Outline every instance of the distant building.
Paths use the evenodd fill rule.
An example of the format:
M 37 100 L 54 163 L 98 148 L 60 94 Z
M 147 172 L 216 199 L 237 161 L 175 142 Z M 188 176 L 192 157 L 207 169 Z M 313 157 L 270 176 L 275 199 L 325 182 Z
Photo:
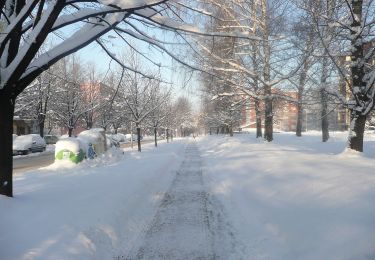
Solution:
M 19 135 L 34 134 L 39 132 L 38 125 L 38 121 L 33 119 L 28 119 L 22 118 L 18 116 L 15 116 L 13 119 L 13 133 Z
M 297 91 L 285 91 L 278 89 L 273 90 L 273 94 L 279 94 L 280 98 L 276 98 L 273 103 L 273 108 L 274 118 L 273 116 L 275 130 L 288 131 L 296 131 L 297 121 L 297 103 L 295 102 L 297 98 Z M 254 104 L 254 99 L 248 98 L 245 102 L 242 111 L 241 129 L 252 128 L 256 128 L 256 116 Z M 264 127 L 264 106 L 262 103 L 260 107 L 262 119 L 262 127 Z M 303 117 L 303 129 L 307 128 L 305 125 L 306 121 L 304 112 Z
M 295 91 L 285 91 L 277 89 L 275 92 L 280 95 L 280 98 L 276 98 L 273 105 L 274 115 L 274 127 L 276 130 L 287 131 L 296 131 L 297 125 L 297 97 L 298 93 Z M 303 125 L 302 129 L 305 129 L 304 122 L 305 124 L 304 115 L 303 113 L 302 117 L 302 121 Z
M 246 99 L 242 108 L 241 115 L 242 115 L 241 126 L 242 129 L 249 128 L 256 128 L 256 116 L 254 104 L 254 99 L 250 98 L 246 98 Z M 263 125 L 263 120 L 262 123 Z

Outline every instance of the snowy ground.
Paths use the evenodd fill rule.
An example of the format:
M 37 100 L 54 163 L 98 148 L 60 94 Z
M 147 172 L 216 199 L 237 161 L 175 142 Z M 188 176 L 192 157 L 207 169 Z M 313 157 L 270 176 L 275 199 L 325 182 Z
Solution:
M 367 135 L 364 155 L 344 151 L 346 134 L 333 133 L 329 143 L 321 143 L 319 133 L 310 132 L 308 136 L 299 138 L 287 133 L 275 134 L 275 142 L 268 143 L 255 139 L 253 134 L 239 134 L 232 138 L 227 136 L 210 136 L 187 140 L 177 139 L 169 144 L 162 142 L 156 150 L 152 144 L 145 145 L 142 153 L 126 151 L 124 155 L 113 151 L 105 156 L 73 168 L 62 169 L 57 165 L 15 177 L 15 198 L 0 197 L 0 259 L 231 259 L 375 259 L 375 163 L 375 135 Z
M 275 134 L 275 143 L 266 143 L 254 139 L 252 135 L 238 135 L 234 138 L 226 137 L 215 137 L 203 138 L 200 142 L 200 148 L 205 163 L 204 176 L 212 196 L 216 197 L 225 207 L 238 239 L 246 245 L 244 253 L 251 259 L 375 259 L 375 170 L 375 136 L 367 136 L 365 155 L 347 152 L 343 152 L 347 135 L 342 133 L 333 133 L 330 142 L 321 144 L 319 133 L 309 133 L 309 137 L 297 138 L 291 133 Z
M 114 256 L 121 255 L 129 250 L 137 237 L 151 219 L 163 196 L 175 175 L 176 169 L 180 166 L 185 145 L 183 141 L 175 140 L 171 146 L 161 142 L 156 152 L 151 144 L 145 145 L 142 153 L 128 151 L 123 155 L 114 153 L 104 158 L 84 163 L 75 169 L 66 169 L 62 170 L 58 167 L 52 166 L 47 169 L 23 174 L 15 177 L 14 183 L 15 197 L 11 199 L 0 195 L 0 259 L 93 259 L 110 259 Z

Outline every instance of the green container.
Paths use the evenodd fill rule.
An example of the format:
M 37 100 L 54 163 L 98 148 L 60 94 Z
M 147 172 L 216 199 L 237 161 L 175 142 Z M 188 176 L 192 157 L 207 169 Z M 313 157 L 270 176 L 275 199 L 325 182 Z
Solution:
M 75 153 L 69 150 L 65 149 L 57 152 L 55 156 L 55 159 L 60 160 L 69 160 L 75 163 L 79 163 L 80 162 L 85 158 L 85 154 L 83 150 L 81 148 L 78 153 Z

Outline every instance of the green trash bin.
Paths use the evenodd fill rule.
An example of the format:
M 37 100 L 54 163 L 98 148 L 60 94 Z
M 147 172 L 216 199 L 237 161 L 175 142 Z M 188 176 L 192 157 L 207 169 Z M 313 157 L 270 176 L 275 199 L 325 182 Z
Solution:
M 65 138 L 60 140 L 56 143 L 55 154 L 55 160 L 68 160 L 77 163 L 81 162 L 85 157 L 85 152 L 83 149 L 83 144 L 81 144 L 80 140 L 71 137 L 69 138 Z

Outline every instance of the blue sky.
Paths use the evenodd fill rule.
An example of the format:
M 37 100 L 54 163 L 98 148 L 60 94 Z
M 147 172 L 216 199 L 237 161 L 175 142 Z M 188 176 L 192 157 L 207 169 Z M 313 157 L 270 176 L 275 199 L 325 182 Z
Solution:
M 186 96 L 194 102 L 194 104 L 199 104 L 199 99 L 196 95 L 198 82 L 195 77 L 190 81 L 186 87 L 183 87 L 186 76 L 181 66 L 168 55 L 159 51 L 145 43 L 137 40 L 131 39 L 130 41 L 145 55 L 154 61 L 161 64 L 161 75 L 164 80 L 173 84 L 173 89 L 177 96 L 181 95 Z M 90 63 L 94 63 L 99 71 L 103 74 L 105 74 L 109 67 L 110 61 L 111 63 L 111 69 L 119 68 L 115 61 L 111 61 L 111 59 L 101 48 L 98 44 L 95 42 L 77 52 L 80 58 L 85 62 Z M 117 34 L 113 33 L 109 33 L 101 38 L 107 41 L 106 45 L 111 51 L 117 55 L 120 55 L 130 48 L 118 37 L 114 38 Z M 163 40 L 171 41 L 170 36 L 164 33 L 157 32 L 155 34 Z M 157 71 L 158 67 L 152 64 L 144 58 L 141 59 L 143 60 L 151 70 Z

